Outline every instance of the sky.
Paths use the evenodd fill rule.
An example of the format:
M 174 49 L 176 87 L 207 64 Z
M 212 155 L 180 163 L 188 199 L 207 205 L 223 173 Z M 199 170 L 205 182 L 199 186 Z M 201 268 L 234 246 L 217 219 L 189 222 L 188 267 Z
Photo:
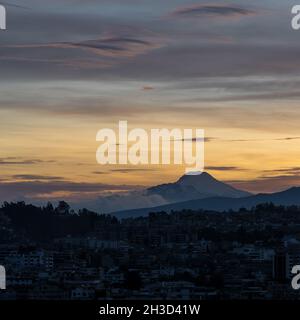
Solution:
M 98 145 L 95 139 L 98 130 L 105 127 L 116 128 L 119 120 L 127 120 L 131 128 L 200 128 L 205 130 L 205 167 L 212 175 L 237 187 L 253 192 L 273 192 L 300 184 L 300 111 L 299 106 L 300 90 L 300 32 L 291 28 L 291 9 L 296 1 L 284 0 L 219 1 L 153 0 L 13 0 L 0 2 L 7 8 L 7 31 L 0 31 L 0 200 L 40 200 L 89 198 L 134 190 L 148 186 L 177 180 L 184 172 L 184 166 L 102 166 L 97 164 L 95 155 Z

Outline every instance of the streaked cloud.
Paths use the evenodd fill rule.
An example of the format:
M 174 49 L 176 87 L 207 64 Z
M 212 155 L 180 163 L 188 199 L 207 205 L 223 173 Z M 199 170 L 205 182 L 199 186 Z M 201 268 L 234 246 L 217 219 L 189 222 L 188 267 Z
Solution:
M 282 137 L 282 138 L 264 139 L 265 138 L 257 139 L 232 139 L 224 140 L 222 141 L 233 142 L 254 142 L 271 141 L 288 141 L 299 140 L 300 138 L 300 137 Z
M 112 37 L 108 38 L 103 38 L 87 40 L 79 42 L 61 42 L 29 44 L 7 45 L 3 45 L 1 49 L 9 49 L 22 50 L 22 57 L 15 55 L 12 51 L 10 56 L 6 55 L 0 56 L 1 60 L 13 60 L 26 62 L 52 62 L 76 67 L 105 67 L 110 66 L 119 59 L 131 58 L 145 53 L 151 50 L 161 47 L 162 44 L 140 39 L 127 37 Z M 49 55 L 48 61 L 39 56 L 44 53 Z M 96 56 L 110 60 L 98 60 L 91 56 Z M 88 55 L 86 57 L 82 57 L 81 51 L 85 51 Z M 78 53 L 73 53 L 70 55 L 67 50 L 78 51 Z M 55 59 L 51 58 L 55 52 Z M 35 53 L 40 53 L 35 57 Z
M 115 169 L 111 169 L 107 171 L 93 171 L 92 174 L 101 175 L 113 173 L 125 173 L 123 174 L 132 173 L 140 173 L 147 172 L 156 171 L 158 170 L 147 168 L 117 168 Z
M 286 174 L 288 175 L 283 174 L 271 176 L 261 176 L 256 179 L 244 180 L 230 180 L 226 181 L 234 186 L 234 187 L 243 189 L 253 193 L 266 193 L 283 191 L 294 186 L 297 187 L 300 185 L 300 172 L 293 174 Z
M 235 166 L 205 166 L 205 170 L 216 171 L 242 171 L 246 170 L 246 169 Z
M 147 168 L 117 168 L 119 169 L 114 169 L 110 170 L 110 172 L 125 173 L 133 173 L 138 172 L 136 173 L 143 172 L 141 173 L 146 172 L 156 171 L 158 170 Z
M 21 180 L 30 181 L 57 181 L 64 180 L 64 178 L 63 177 L 55 176 L 47 176 L 41 175 L 23 174 L 19 174 L 11 176 L 11 179 Z
M 92 199 L 96 199 L 102 195 L 116 192 L 121 193 L 139 189 L 142 187 L 135 185 L 114 185 L 97 183 L 79 182 L 68 181 L 60 178 L 55 180 L 40 176 L 38 180 L 34 179 L 26 179 L 22 181 L 9 182 L 5 181 L 0 181 L 0 193 L 1 197 L 0 201 L 20 200 L 25 199 L 29 201 L 39 200 L 43 201 L 47 201 L 47 199 L 59 199 L 63 197 L 68 200 L 83 200 L 87 198 Z
M 194 5 L 189 7 L 185 7 L 176 9 L 173 13 L 174 16 L 182 17 L 186 17 L 190 18 L 191 17 L 195 18 L 202 17 L 209 17 L 207 18 L 215 17 L 219 17 L 232 18 L 253 15 L 257 13 L 252 10 L 232 5 L 233 6 L 214 4 L 205 5 L 201 4 L 202 5 Z
M 36 159 L 23 159 L 15 157 L 8 157 L 6 158 L 0 158 L 0 166 L 9 165 L 32 165 L 44 163 L 54 162 L 53 160 L 45 161 L 46 160 Z
M 99 171 L 93 171 L 92 174 L 99 175 L 103 175 L 108 173 L 109 172 Z
M 211 137 L 194 137 L 190 139 L 185 138 L 187 139 L 182 139 L 179 141 L 194 142 L 211 142 L 215 140 L 217 140 L 217 138 Z
M 277 173 L 288 175 L 292 175 L 299 174 L 300 176 L 300 167 L 292 167 L 288 168 L 284 168 L 269 170 L 264 170 L 264 172 L 276 174 Z
M 142 90 L 146 91 L 150 91 L 156 89 L 154 87 L 150 86 L 144 86 L 143 85 Z

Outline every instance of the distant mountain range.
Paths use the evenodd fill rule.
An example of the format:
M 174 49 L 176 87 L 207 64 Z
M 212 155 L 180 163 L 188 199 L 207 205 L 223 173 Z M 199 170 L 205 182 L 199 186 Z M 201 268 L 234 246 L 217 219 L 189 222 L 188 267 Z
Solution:
M 250 193 L 236 189 L 229 185 L 217 180 L 208 173 L 205 172 L 199 175 L 184 175 L 178 180 L 172 183 L 158 185 L 149 188 L 132 191 L 125 194 L 113 194 L 108 196 L 100 197 L 95 200 L 84 203 L 80 202 L 80 207 L 85 206 L 97 212 L 112 213 L 123 210 L 129 210 L 141 208 L 148 208 L 172 204 L 174 203 L 186 201 L 203 199 L 211 197 L 227 197 L 234 198 L 245 197 L 251 195 Z
M 300 205 L 300 187 L 294 187 L 285 191 L 269 194 L 264 194 L 250 195 L 247 193 L 233 188 L 216 180 L 209 175 L 204 173 L 199 177 L 201 181 L 208 181 L 210 182 L 217 181 L 216 185 L 221 189 L 217 189 L 218 195 L 214 196 L 185 201 L 182 201 L 154 207 L 150 208 L 145 208 L 115 212 L 114 215 L 120 218 L 144 216 L 151 212 L 155 212 L 164 211 L 168 212 L 172 211 L 178 211 L 186 209 L 197 210 L 201 209 L 206 210 L 220 211 L 233 210 L 237 210 L 241 208 L 247 208 L 249 209 L 254 206 L 263 203 L 269 203 L 271 202 L 277 205 Z M 180 179 L 184 186 L 192 181 L 194 181 L 192 176 L 187 176 Z M 153 187 L 157 190 L 162 190 L 165 194 L 167 191 L 165 185 L 161 185 L 163 186 Z M 225 193 L 220 193 L 225 190 L 229 193 Z M 183 199 L 179 195 L 177 199 Z M 232 195 L 227 196 L 231 191 Z M 212 187 L 216 184 L 208 185 Z M 244 194 L 246 196 L 237 197 Z M 198 187 L 201 187 L 201 182 Z M 174 188 L 171 185 L 171 190 Z M 224 190 L 222 187 L 224 184 Z M 211 192 L 210 188 L 208 192 Z

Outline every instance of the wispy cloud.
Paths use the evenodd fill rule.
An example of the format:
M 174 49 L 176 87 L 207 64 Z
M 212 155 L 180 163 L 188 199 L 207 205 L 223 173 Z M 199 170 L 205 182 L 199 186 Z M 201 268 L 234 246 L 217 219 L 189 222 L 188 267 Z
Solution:
M 205 170 L 218 171 L 242 171 L 246 170 L 246 169 L 235 166 L 207 166 L 206 165 Z
M 299 140 L 300 138 L 300 137 L 296 136 L 297 137 L 286 137 L 270 139 L 238 139 L 230 139 L 224 140 L 222 141 L 231 142 L 252 142 L 269 141 L 288 141 Z
M 289 168 L 284 168 L 269 170 L 265 170 L 262 172 L 269 173 L 273 173 L 278 174 L 278 173 L 286 175 L 289 175 L 300 174 L 300 167 L 291 167 Z
M 99 175 L 103 175 L 108 173 L 109 172 L 99 171 L 93 171 L 92 174 Z
M 181 139 L 180 141 L 192 142 L 196 143 L 194 142 L 211 142 L 215 140 L 217 140 L 217 138 L 211 137 L 194 137 L 190 139 L 185 138 L 187 139 Z
M 46 161 L 39 159 L 22 159 L 15 157 L 8 157 L 6 158 L 0 158 L 0 166 L 7 165 L 31 165 L 43 163 L 47 163 L 54 162 L 53 160 Z
M 142 172 L 140 173 L 147 172 L 156 171 L 155 169 L 149 168 L 118 168 L 116 169 L 111 169 L 106 172 L 102 171 L 93 171 L 92 174 L 101 175 L 112 173 L 137 173 Z
M 64 180 L 64 178 L 63 177 L 55 176 L 37 175 L 27 174 L 17 174 L 19 175 L 14 175 L 10 178 L 18 180 L 33 181 L 57 181 Z
M 192 18 L 205 17 L 217 17 L 232 18 L 253 15 L 257 13 L 252 10 L 240 7 L 214 4 L 212 5 L 206 4 L 208 5 L 196 5 L 188 7 L 179 8 L 173 12 L 173 16 Z
M 63 198 L 67 200 L 72 199 L 74 200 L 79 199 L 83 200 L 89 198 L 96 199 L 101 195 L 126 192 L 141 189 L 141 186 L 133 185 L 114 185 L 97 183 L 79 182 L 68 181 L 61 179 L 53 181 L 45 176 L 38 176 L 43 179 L 34 180 L 26 179 L 23 181 L 16 181 L 12 182 L 4 181 L 0 181 L 0 196 L 1 194 L 0 202 L 2 201 L 19 200 L 26 199 L 30 201 L 37 199 L 47 201 L 47 199 L 59 199 Z
M 143 85 L 142 90 L 146 91 L 150 91 L 156 89 L 152 86 L 144 86 Z
M 156 171 L 155 169 L 145 168 L 121 168 L 119 169 L 113 169 L 109 171 L 111 172 L 126 173 L 143 172 Z
M 131 58 L 145 53 L 149 51 L 153 50 L 162 46 L 162 44 L 158 42 L 152 42 L 147 40 L 139 39 L 132 37 L 111 37 L 107 38 L 103 38 L 87 40 L 79 42 L 54 42 L 46 43 L 26 44 L 10 45 L 2 46 L 3 49 L 13 49 L 22 50 L 23 53 L 22 58 L 12 53 L 8 56 L 2 55 L 0 58 L 3 60 L 10 60 L 36 62 L 51 62 L 59 64 L 63 64 L 76 67 L 91 67 L 95 66 L 106 67 L 113 65 L 116 61 L 116 59 L 122 59 Z M 40 54 L 36 57 L 31 54 L 33 50 L 42 50 L 42 51 L 46 50 L 51 56 L 47 60 L 40 58 Z M 66 50 L 71 50 L 75 52 L 68 55 L 68 59 L 66 59 Z M 83 58 L 81 51 L 85 51 L 88 55 Z M 112 59 L 114 60 L 99 60 L 99 58 Z M 51 54 L 55 53 L 55 60 Z M 98 60 L 94 58 L 98 56 Z M 27 52 L 30 56 L 26 55 Z
M 232 184 L 234 187 L 243 189 L 253 193 L 264 192 L 268 193 L 271 192 L 276 192 L 285 190 L 294 186 L 300 186 L 300 172 L 296 172 L 293 174 L 280 174 L 272 176 L 272 175 L 261 176 L 255 179 L 249 180 L 231 180 L 225 182 Z

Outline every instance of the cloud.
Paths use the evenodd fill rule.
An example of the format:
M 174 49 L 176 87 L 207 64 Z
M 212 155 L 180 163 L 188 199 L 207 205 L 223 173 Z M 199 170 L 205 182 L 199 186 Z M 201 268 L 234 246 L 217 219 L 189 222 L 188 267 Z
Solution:
M 110 170 L 110 172 L 127 173 L 139 172 L 143 172 L 156 171 L 155 169 L 138 168 L 122 168 L 118 169 L 114 169 Z
M 70 42 L 45 45 L 49 47 L 64 48 L 71 48 L 75 49 L 78 48 L 86 50 L 98 55 L 102 56 L 117 57 L 131 57 L 145 52 L 156 47 L 156 46 L 149 42 L 143 40 L 131 38 L 112 38 L 91 40 L 75 43 L 77 42 Z
M 299 140 L 300 138 L 300 137 L 281 137 L 283 138 L 266 139 L 233 139 L 225 140 L 225 139 L 222 141 L 231 142 L 253 142 L 270 141 L 288 141 Z
M 295 140 L 299 140 L 300 138 L 300 137 L 286 137 L 282 138 L 275 139 L 273 140 L 280 141 L 286 141 Z
M 253 94 L 233 95 L 227 95 L 216 97 L 210 98 L 206 98 L 200 99 L 204 102 L 215 102 L 246 101 L 254 101 L 259 100 L 257 101 L 270 100 L 298 100 L 300 96 L 300 93 L 296 91 L 280 91 L 278 92 L 269 92 L 257 94 Z
M 269 173 L 279 173 L 287 175 L 292 174 L 292 175 L 296 174 L 300 174 L 300 167 L 291 167 L 289 168 L 285 168 L 269 170 L 264 170 L 264 172 Z
M 205 166 L 206 171 L 207 170 L 216 171 L 243 171 L 247 169 L 239 168 L 241 167 L 231 166 Z
M 206 142 L 210 142 L 216 140 L 217 140 L 217 138 L 211 137 L 203 137 L 205 138 L 199 137 L 194 137 L 190 139 L 182 139 L 179 141 L 194 142 L 202 142 L 202 141 Z
M 300 172 L 296 172 L 293 174 L 282 174 L 271 176 L 261 176 L 256 179 L 248 180 L 235 180 L 225 181 L 236 187 L 254 193 L 262 192 L 266 193 L 283 191 L 290 188 L 294 186 L 300 186 Z
M 15 175 L 11 176 L 11 178 L 19 180 L 34 181 L 55 181 L 64 180 L 64 178 L 63 177 L 55 176 L 48 176 L 40 175 L 22 174 L 17 174 L 19 175 Z
M 107 174 L 107 172 L 99 171 L 93 171 L 92 174 L 101 175 Z
M 0 166 L 7 165 L 31 165 L 43 163 L 47 163 L 54 162 L 53 160 L 46 161 L 39 159 L 22 159 L 15 157 L 8 157 L 6 158 L 0 158 Z
M 150 86 L 143 86 L 142 90 L 147 91 L 155 90 L 154 89 L 154 87 Z
M 156 171 L 155 169 L 145 168 L 121 168 L 117 169 L 112 169 L 107 172 L 101 171 L 96 171 L 92 172 L 92 174 L 101 175 L 112 173 L 124 173 L 145 172 Z
M 0 181 L 0 194 L 1 196 L 0 201 L 4 201 L 21 200 L 25 199 L 29 201 L 36 201 L 34 200 L 46 201 L 50 199 L 63 199 L 77 201 L 83 201 L 86 199 L 96 199 L 103 195 L 112 194 L 115 192 L 122 193 L 141 189 L 141 186 L 133 185 L 115 185 L 96 183 L 76 182 L 65 180 L 59 177 L 55 181 L 55 177 L 37 176 L 37 177 L 42 179 L 35 180 L 33 175 L 29 177 L 28 181 L 15 181 L 17 182 Z
M 299 47 L 294 45 L 293 35 L 288 28 L 284 28 L 286 17 L 281 17 L 282 3 L 278 15 L 273 19 L 266 19 L 261 15 L 246 28 L 233 28 L 229 26 L 220 27 L 207 19 L 201 27 L 178 23 L 177 19 L 161 19 L 162 14 L 174 11 L 174 1 L 163 2 L 155 1 L 149 11 L 149 3 L 145 1 L 137 6 L 134 2 L 118 4 L 122 10 L 117 10 L 116 4 L 93 1 L 87 6 L 85 2 L 77 1 L 77 5 L 70 15 L 70 1 L 57 1 L 50 7 L 34 1 L 34 5 L 27 1 L 34 10 L 16 10 L 19 14 L 11 17 L 10 30 L 1 42 L 1 72 L 8 74 L 3 81 L 7 81 L 7 77 L 20 80 L 34 78 L 39 80 L 52 78 L 87 79 L 93 77 L 98 79 L 108 76 L 125 79 L 132 78 L 148 81 L 155 79 L 171 79 L 201 76 L 259 73 L 265 72 L 282 74 L 286 71 L 296 71 L 299 64 Z M 220 18 L 234 16 L 243 17 L 257 11 L 249 6 L 245 8 L 241 3 L 218 5 L 213 0 L 211 4 L 200 4 L 190 7 L 179 8 L 174 12 L 175 16 L 194 16 L 198 9 L 198 16 L 205 17 L 213 14 Z M 24 47 L 8 49 L 2 46 L 26 44 L 34 44 L 41 45 L 49 43 L 53 48 Z M 128 53 L 128 48 L 124 49 L 124 43 L 137 59 L 127 59 L 128 63 L 120 63 L 122 70 L 118 63 Z M 215 48 L 210 41 L 215 37 L 220 46 Z M 117 57 L 111 62 L 102 58 L 112 59 L 109 47 Z M 164 44 L 162 50 L 151 50 L 152 46 L 158 46 Z M 136 54 L 136 49 L 148 54 Z M 104 69 L 105 75 L 99 72 L 99 68 Z M 277 10 L 279 3 L 272 5 Z M 56 65 L 52 69 L 49 64 Z M 177 62 L 185 61 L 184 65 Z M 263 5 L 256 0 L 256 4 Z M 235 43 L 233 47 L 231 40 Z
M 156 169 L 144 168 L 119 168 L 117 169 L 112 169 L 106 172 L 102 171 L 93 171 L 92 174 L 101 175 L 103 175 L 111 173 L 120 173 L 124 174 L 131 173 L 137 173 L 150 172 L 157 171 Z
M 216 17 L 233 18 L 252 15 L 256 14 L 256 12 L 252 10 L 246 9 L 241 7 L 221 5 L 195 5 L 190 7 L 180 8 L 174 11 L 172 15 L 180 17 L 196 18 L 201 17 Z
M 94 39 L 76 42 L 60 42 L 29 44 L 5 45 L 1 46 L 2 50 L 16 49 L 22 52 L 22 56 L 18 56 L 15 51 L 7 54 L 3 54 L 0 58 L 2 60 L 7 60 L 25 62 L 36 62 L 45 63 L 52 62 L 58 64 L 64 64 L 68 66 L 79 67 L 109 67 L 116 63 L 120 59 L 131 58 L 148 52 L 157 48 L 161 47 L 161 43 L 156 43 L 131 37 L 110 37 L 106 38 Z M 46 59 L 40 57 L 46 54 L 50 54 Z M 86 55 L 82 54 L 86 51 Z M 74 51 L 71 54 L 70 50 Z

